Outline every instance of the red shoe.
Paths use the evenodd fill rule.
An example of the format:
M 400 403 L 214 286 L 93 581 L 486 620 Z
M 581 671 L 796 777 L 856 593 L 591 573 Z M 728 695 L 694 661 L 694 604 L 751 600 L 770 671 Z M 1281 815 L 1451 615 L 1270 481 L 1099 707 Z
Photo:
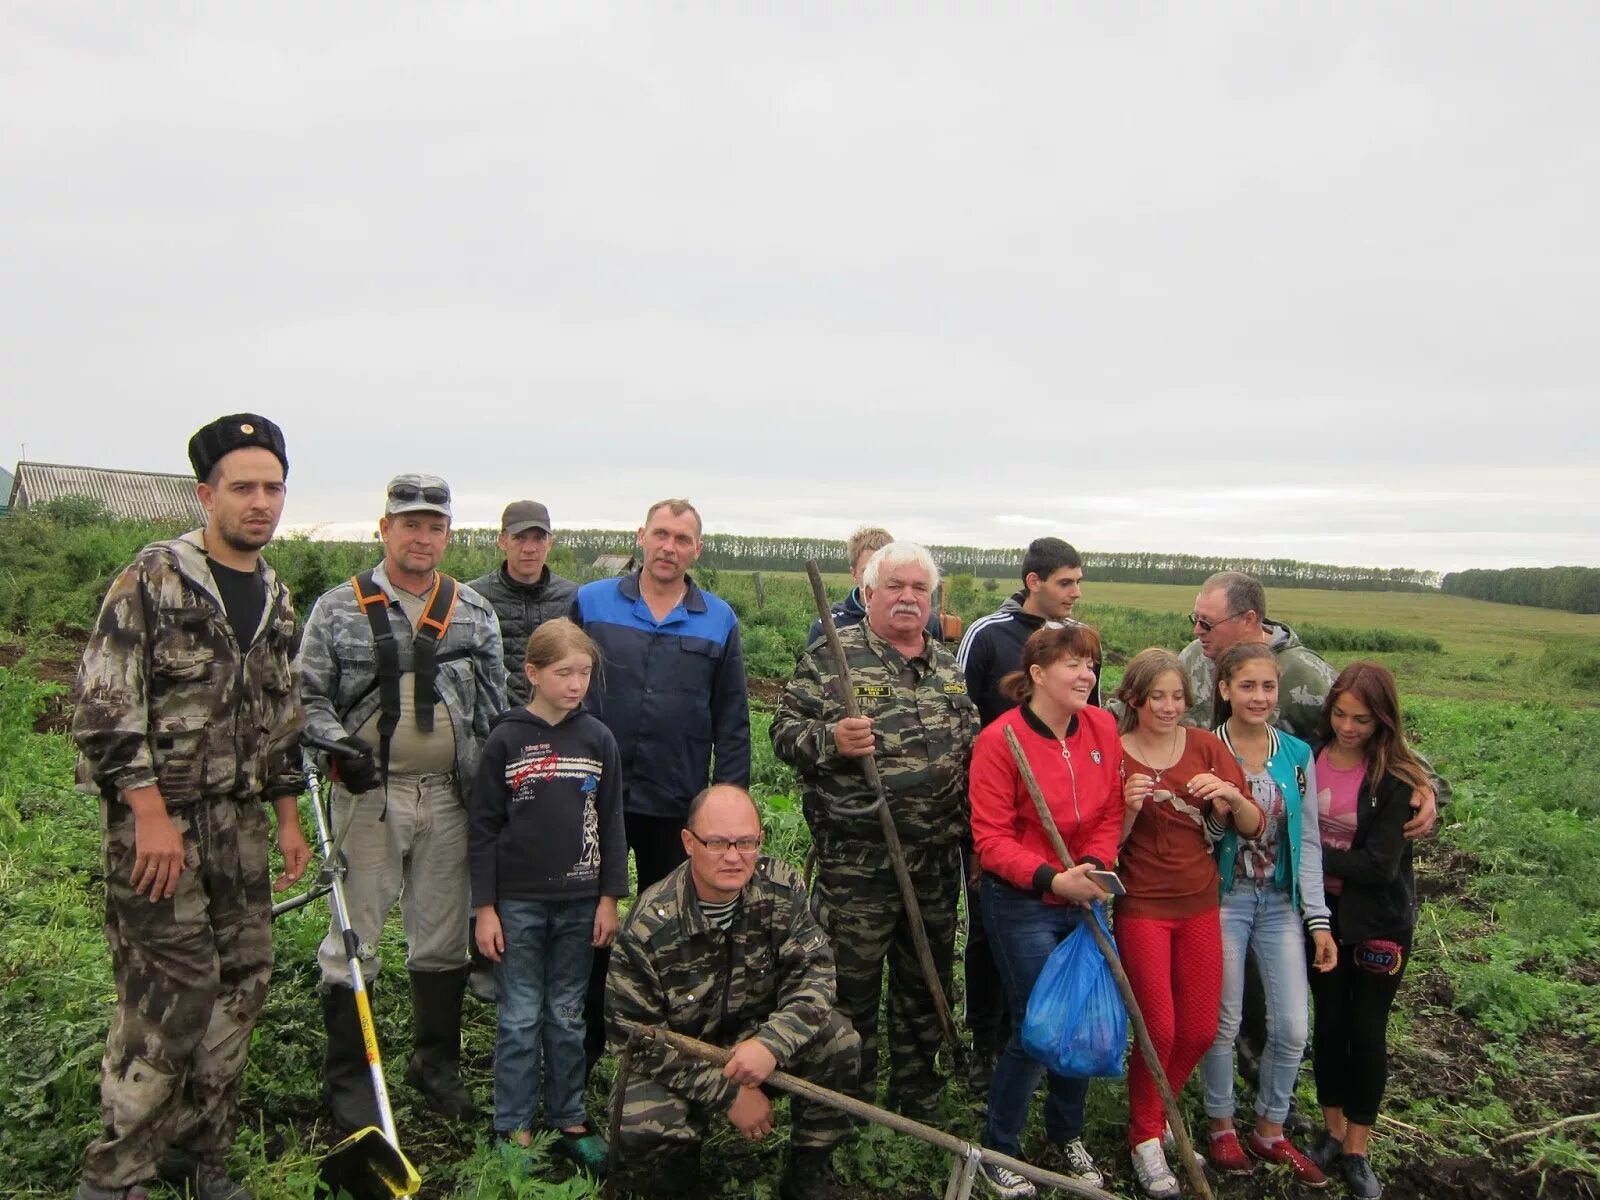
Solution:
M 1322 1188 L 1327 1186 L 1327 1177 L 1317 1165 L 1289 1141 L 1287 1137 L 1281 1137 L 1270 1145 L 1264 1141 L 1253 1131 L 1246 1140 L 1251 1155 L 1268 1162 L 1288 1165 L 1295 1179 L 1304 1186 L 1311 1188 Z
M 1236 1175 L 1247 1175 L 1253 1172 L 1253 1164 L 1246 1155 L 1235 1132 L 1231 1129 L 1209 1137 L 1208 1157 L 1214 1169 L 1221 1173 Z

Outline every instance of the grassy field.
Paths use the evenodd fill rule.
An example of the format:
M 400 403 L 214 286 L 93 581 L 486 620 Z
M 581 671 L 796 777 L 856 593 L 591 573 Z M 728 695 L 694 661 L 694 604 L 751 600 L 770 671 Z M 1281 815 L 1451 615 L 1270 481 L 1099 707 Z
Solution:
M 1275 616 L 1353 649 L 1328 652 L 1336 664 L 1369 652 L 1397 670 L 1417 737 L 1457 792 L 1440 836 L 1423 847 L 1418 869 L 1424 903 L 1413 963 L 1399 1002 L 1390 1100 L 1375 1152 L 1392 1197 L 1594 1197 L 1600 1194 L 1600 1145 L 1594 1120 L 1556 1123 L 1600 1110 L 1600 778 L 1600 682 L 1594 669 L 1600 619 L 1430 595 L 1279 591 L 1271 595 Z M 0 1026 L 14 1047 L 0 1062 L 0 1194 L 44 1198 L 70 1195 L 82 1146 L 95 1128 L 98 1061 L 113 993 L 100 922 L 98 839 L 93 803 L 73 790 L 61 681 L 71 676 L 72 631 L 60 631 L 0 647 L 0 919 Z M 327 925 L 321 904 L 279 919 L 274 983 L 245 1082 L 245 1124 L 233 1163 L 264 1200 L 306 1197 L 329 1136 L 316 1082 L 322 1037 L 315 997 L 315 947 Z M 557 1167 L 537 1180 L 516 1180 L 499 1161 L 484 1128 L 455 1127 L 433 1118 L 397 1083 L 398 1123 L 431 1197 L 588 1197 L 593 1189 Z M 1115 661 L 1149 643 L 1181 645 L 1194 589 L 1089 583 L 1081 616 L 1100 626 Z M 948 1162 L 918 1145 L 872 1129 L 838 1157 L 843 1196 L 876 1198 L 941 1195 Z M 741 611 L 747 646 L 769 676 L 783 674 L 804 637 L 809 593 L 799 576 L 767 576 L 767 605 L 757 608 L 750 578 L 725 572 L 711 583 Z M 774 1196 L 783 1139 L 748 1146 L 722 1130 L 710 1141 L 703 1193 L 708 1200 Z M 793 775 L 770 756 L 761 713 L 755 714 L 755 781 L 775 851 L 799 862 L 809 844 Z M 1131 1196 L 1121 1149 L 1126 1110 L 1120 1081 L 1092 1088 L 1087 1140 Z M 471 1001 L 466 1016 L 467 1080 L 486 1101 L 492 1085 L 493 1010 Z M 402 979 L 388 970 L 378 988 L 379 1035 L 397 1061 L 410 1043 Z M 974 1138 L 981 1128 L 981 1102 L 953 1083 L 942 1114 L 949 1129 Z M 1008 590 L 952 580 L 952 608 L 968 620 L 997 606 Z M 1287 1181 L 1265 1172 L 1219 1185 L 1219 1197 L 1295 1196 Z M 612 1067 L 600 1068 L 592 1111 L 601 1112 Z M 392 964 L 403 957 L 397 923 L 382 947 Z M 1300 1098 L 1312 1102 L 1308 1072 Z

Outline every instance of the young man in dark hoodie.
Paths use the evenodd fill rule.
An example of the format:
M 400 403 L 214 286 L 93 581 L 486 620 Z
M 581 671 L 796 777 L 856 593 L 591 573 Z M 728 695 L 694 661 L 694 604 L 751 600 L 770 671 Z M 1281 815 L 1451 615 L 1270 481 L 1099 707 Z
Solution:
M 1031 635 L 1046 624 L 1074 623 L 1071 613 L 1081 593 L 1083 573 L 1080 557 L 1074 547 L 1057 537 L 1043 537 L 1030 543 L 1021 567 L 1023 587 L 1006 600 L 999 610 L 975 621 L 960 641 L 957 657 L 984 727 L 1016 705 L 1002 693 L 1000 683 L 1007 674 L 1020 669 L 1023 646 Z M 986 1095 L 996 1057 L 1010 1036 L 1003 988 L 988 943 L 978 905 L 978 889 L 969 883 L 968 899 L 969 925 L 964 961 L 967 1024 L 973 1033 L 973 1051 L 968 1066 L 968 1088 Z M 1100 705 L 1098 666 L 1091 704 Z
M 560 1149 L 590 1173 L 603 1174 L 608 1147 L 586 1119 L 583 1102 L 586 1073 L 583 1003 L 596 947 L 609 946 L 618 927 L 617 900 L 628 893 L 627 849 L 622 816 L 622 770 L 617 744 L 608 727 L 581 707 L 600 653 L 594 642 L 570 620 L 561 618 L 543 624 L 527 642 L 525 673 L 532 690 L 528 705 L 501 713 L 489 734 L 471 797 L 469 856 L 478 949 L 497 965 L 498 1023 L 495 1062 L 495 1130 L 513 1146 L 528 1147 L 542 1094 L 543 1124 L 560 1133 Z

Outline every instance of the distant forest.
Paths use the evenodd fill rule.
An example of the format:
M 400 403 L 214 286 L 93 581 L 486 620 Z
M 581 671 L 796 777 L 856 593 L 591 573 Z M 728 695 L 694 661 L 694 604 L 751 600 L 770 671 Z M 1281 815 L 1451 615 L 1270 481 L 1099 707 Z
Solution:
M 1292 560 L 1143 552 L 1084 552 L 1085 571 L 1096 581 L 1198 585 L 1217 571 L 1236 570 L 1251 574 L 1267 586 L 1362 591 L 1435 591 L 1441 586 L 1438 573 L 1405 568 L 1341 566 Z M 848 571 L 843 539 L 712 534 L 705 536 L 702 564 L 718 570 L 766 571 L 801 571 L 807 559 L 815 559 L 826 572 Z M 1017 578 L 1024 549 L 931 545 L 929 549 L 945 573 L 1009 579 Z M 630 530 L 560 530 L 559 543 L 572 550 L 578 563 L 589 564 L 599 554 L 632 554 L 635 534 Z M 473 530 L 469 535 L 492 544 L 496 535 L 493 530 Z
M 1560 566 L 1545 568 L 1478 569 L 1446 574 L 1442 581 L 1442 590 L 1448 594 L 1512 604 L 1558 609 L 1587 614 L 1600 613 L 1600 568 L 1579 566 Z

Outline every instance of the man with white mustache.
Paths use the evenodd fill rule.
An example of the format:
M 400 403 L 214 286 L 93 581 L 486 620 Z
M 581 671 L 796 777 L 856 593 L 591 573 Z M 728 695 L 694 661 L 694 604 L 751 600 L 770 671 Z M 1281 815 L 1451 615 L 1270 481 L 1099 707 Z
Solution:
M 949 994 L 961 876 L 960 846 L 967 829 L 966 768 L 978 724 L 978 712 L 953 654 L 924 628 L 940 573 L 925 548 L 897 541 L 879 549 L 863 571 L 864 621 L 839 632 L 861 717 L 846 717 L 840 696 L 840 668 L 821 637 L 803 652 L 770 727 L 774 750 L 805 777 L 804 811 L 818 852 L 812 905 L 835 950 L 838 1004 L 862 1036 L 862 1067 L 857 1096 L 876 1101 L 878 1022 L 884 962 L 890 965 L 889 1008 L 890 1106 L 915 1119 L 934 1118 L 943 1081 L 934 1066 L 942 1037 L 935 1004 L 923 980 L 901 897 L 876 813 L 859 811 L 873 799 L 858 759 L 876 755 L 889 810 L 894 817 L 939 975 Z

